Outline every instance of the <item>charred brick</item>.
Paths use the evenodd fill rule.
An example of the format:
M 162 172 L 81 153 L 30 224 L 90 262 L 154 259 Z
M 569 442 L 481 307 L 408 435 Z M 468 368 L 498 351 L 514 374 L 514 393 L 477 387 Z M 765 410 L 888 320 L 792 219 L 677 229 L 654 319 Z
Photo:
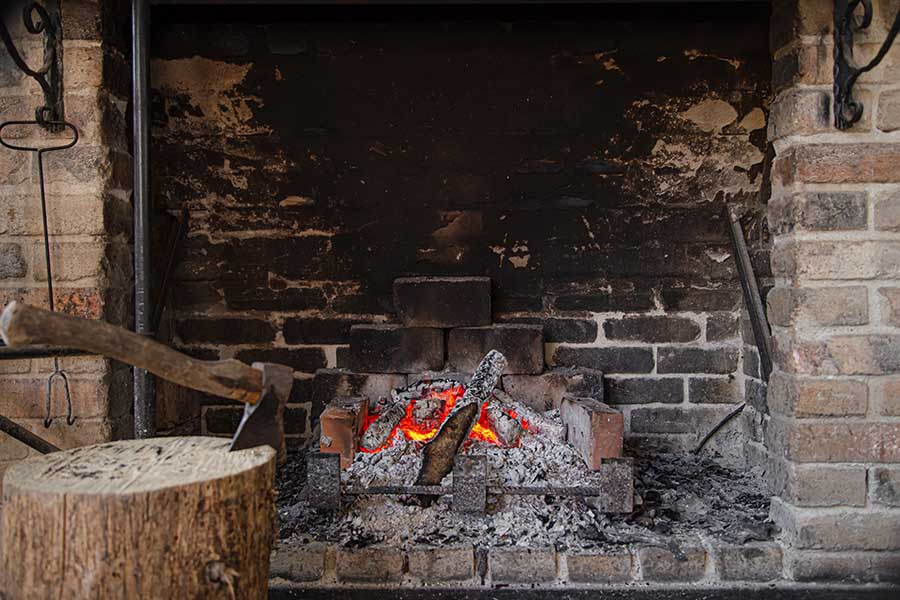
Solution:
M 604 331 L 607 338 L 615 340 L 640 341 L 650 343 L 673 342 L 688 342 L 696 340 L 700 335 L 700 328 L 698 324 L 686 318 L 663 316 L 630 316 L 617 319 L 609 319 L 604 322 Z
M 682 378 L 650 378 L 638 377 L 636 378 L 607 378 L 605 384 L 605 401 L 610 404 L 627 404 L 666 403 L 677 404 L 683 402 L 684 392 L 684 386 Z
M 223 289 L 226 303 L 228 307 L 234 310 L 301 310 L 320 309 L 325 307 L 327 302 L 322 290 L 315 288 L 299 288 L 293 287 L 281 289 L 275 289 L 265 286 L 255 286 L 240 282 L 225 284 Z
M 311 400 L 312 404 L 311 413 L 312 419 L 317 419 L 325 406 L 338 397 L 367 397 L 374 403 L 380 398 L 390 397 L 390 391 L 395 388 L 405 386 L 407 382 L 406 375 L 354 373 L 350 371 L 335 369 L 319 369 L 312 380 L 303 380 L 310 381 L 308 391 L 310 397 L 305 398 L 303 402 Z
M 283 330 L 285 341 L 290 344 L 347 344 L 350 337 L 350 329 L 355 321 L 338 318 L 301 318 L 289 318 L 285 320 Z
M 712 404 L 727 404 L 739 402 L 740 398 L 739 391 L 734 377 L 724 377 L 722 378 L 690 378 L 689 383 L 689 398 L 691 403 Z
M 730 410 L 730 407 L 722 407 L 724 411 L 718 408 L 698 406 L 690 409 L 676 407 L 636 408 L 631 413 L 631 431 L 635 433 L 669 433 L 684 434 L 691 433 L 698 434 L 704 432 L 713 425 Z
M 573 294 L 559 295 L 554 299 L 553 306 L 559 311 L 591 311 L 596 312 L 619 311 L 634 311 L 649 310 L 654 308 L 654 304 L 652 291 L 647 290 L 621 294 L 604 294 L 600 293 L 590 294 Z
M 176 326 L 177 335 L 183 343 L 208 343 L 231 344 L 244 344 L 273 342 L 275 338 L 275 329 L 273 325 L 266 321 L 255 319 L 224 318 L 212 319 L 189 318 L 179 321 Z
M 713 349 L 709 349 L 686 347 L 659 347 L 658 352 L 658 362 L 657 369 L 659 373 L 697 373 L 728 374 L 734 372 L 737 368 L 737 350 L 732 347 L 724 347 Z
M 418 277 L 396 279 L 393 286 L 395 306 L 399 317 L 406 327 L 464 327 L 490 325 L 491 321 L 491 280 L 486 277 L 451 277 L 441 278 Z
M 518 374 L 535 374 L 543 372 L 543 334 L 541 326 L 517 324 L 500 324 L 488 327 L 459 328 L 449 331 L 448 347 L 449 363 L 452 369 L 472 373 L 486 353 L 493 349 L 499 351 L 506 357 L 508 364 L 505 373 Z
M 440 370 L 444 363 L 444 354 L 443 333 L 440 329 L 428 328 L 409 328 L 396 325 L 355 325 L 351 327 L 350 338 L 351 361 L 355 370 L 364 372 L 387 373 L 413 373 L 431 370 Z
M 652 371 L 654 365 L 654 361 L 652 349 L 639 347 L 620 347 L 586 348 L 559 346 L 553 356 L 553 363 L 558 366 L 569 367 L 584 367 L 597 370 L 606 373 L 648 373 Z
M 760 381 L 752 379 L 745 379 L 745 402 L 759 412 L 768 415 L 769 411 L 767 400 L 767 386 Z
M 737 313 L 727 313 L 716 312 L 708 315 L 707 322 L 706 340 L 712 342 L 729 340 L 737 337 L 739 329 L 739 317 Z
M 306 407 L 289 404 L 286 408 L 284 414 L 284 430 L 285 434 L 304 435 L 307 431 L 307 420 L 308 412 Z
M 296 371 L 310 373 L 325 367 L 327 363 L 325 355 L 321 348 L 267 348 L 265 349 L 245 349 L 238 352 L 234 357 L 248 364 L 255 362 L 264 362 L 282 364 L 290 367 Z
M 741 293 L 739 287 L 732 287 L 710 288 L 701 287 L 693 288 L 664 288 L 661 295 L 663 307 L 667 310 L 696 311 L 734 311 L 741 307 Z
M 597 322 L 593 320 L 583 319 L 550 318 L 544 321 L 544 334 L 545 342 L 558 343 L 590 343 L 596 341 L 598 330 Z

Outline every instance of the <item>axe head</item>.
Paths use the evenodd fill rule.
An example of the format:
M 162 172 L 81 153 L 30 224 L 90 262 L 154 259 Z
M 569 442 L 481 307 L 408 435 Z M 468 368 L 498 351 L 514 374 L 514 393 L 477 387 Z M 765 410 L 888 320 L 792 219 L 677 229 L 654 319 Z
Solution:
M 243 416 L 231 443 L 230 451 L 246 449 L 268 444 L 277 451 L 278 462 L 284 462 L 286 455 L 283 420 L 284 409 L 291 392 L 293 381 L 293 370 L 283 365 L 264 363 L 255 363 L 251 366 L 262 371 L 262 395 L 256 404 L 245 404 Z

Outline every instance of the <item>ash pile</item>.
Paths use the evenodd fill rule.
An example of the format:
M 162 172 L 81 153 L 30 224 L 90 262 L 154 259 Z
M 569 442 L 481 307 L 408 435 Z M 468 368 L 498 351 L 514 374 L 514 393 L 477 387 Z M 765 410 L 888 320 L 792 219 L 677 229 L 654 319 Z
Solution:
M 538 414 L 495 387 L 506 361 L 494 350 L 484 357 L 470 382 L 442 380 L 416 382 L 369 406 L 368 399 L 337 399 L 323 412 L 318 452 L 297 455 L 280 474 L 281 538 L 303 541 L 325 541 L 353 547 L 384 543 L 396 545 L 438 545 L 466 541 L 482 547 L 511 545 L 578 548 L 637 543 L 666 545 L 668 536 L 698 529 L 745 540 L 770 538 L 766 497 L 745 478 L 707 459 L 692 457 L 643 460 L 638 481 L 642 492 L 635 494 L 631 460 L 622 459 L 623 416 L 595 399 L 565 397 L 558 408 Z
M 312 510 L 303 497 L 306 464 L 303 451 L 295 451 L 278 475 L 280 538 L 288 543 L 328 542 L 348 547 L 363 547 L 377 544 L 438 546 L 465 541 L 479 547 L 516 546 L 580 550 L 639 544 L 673 548 L 700 535 L 735 543 L 771 540 L 776 531 L 768 516 L 769 498 L 759 472 L 731 468 L 714 454 L 697 456 L 688 454 L 659 454 L 634 457 L 634 509 L 628 514 L 606 514 L 594 509 L 582 499 L 548 496 L 501 496 L 490 499 L 485 515 L 455 513 L 445 497 L 428 507 L 409 504 L 394 496 L 361 497 L 344 505 L 341 511 Z M 579 463 L 573 460 L 568 466 L 575 468 Z M 520 451 L 529 453 L 525 443 Z

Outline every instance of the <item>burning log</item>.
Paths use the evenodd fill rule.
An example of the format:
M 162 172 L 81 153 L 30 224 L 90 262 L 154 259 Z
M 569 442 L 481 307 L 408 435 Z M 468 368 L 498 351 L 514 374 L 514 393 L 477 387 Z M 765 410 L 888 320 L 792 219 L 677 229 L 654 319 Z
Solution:
M 527 422 L 529 431 L 542 434 L 554 441 L 560 442 L 564 441 L 565 435 L 565 427 L 548 418 L 534 410 L 514 400 L 509 394 L 502 390 L 494 390 L 493 395 L 494 399 L 505 407 L 513 409 L 517 415 L 523 422 Z
M 523 427 L 519 420 L 509 414 L 496 402 L 488 402 L 485 408 L 488 417 L 493 427 L 494 432 L 499 442 L 505 446 L 512 446 L 516 444 L 523 430 Z
M 455 406 L 435 437 L 424 448 L 424 454 L 421 468 L 415 485 L 439 485 L 443 479 L 452 469 L 456 454 L 479 417 L 481 405 L 489 399 L 507 363 L 505 357 L 498 351 L 492 350 L 481 360 L 463 396 Z
M 360 441 L 360 448 L 365 451 L 374 451 L 385 445 L 396 428 L 405 415 L 405 408 L 399 403 L 395 403 L 386 407 L 376 419 L 367 428 Z

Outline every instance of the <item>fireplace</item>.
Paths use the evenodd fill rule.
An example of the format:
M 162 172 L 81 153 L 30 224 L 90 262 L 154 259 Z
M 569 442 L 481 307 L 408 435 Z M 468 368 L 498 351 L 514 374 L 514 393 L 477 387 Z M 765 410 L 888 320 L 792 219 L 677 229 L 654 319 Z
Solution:
M 830 465 L 848 453 L 810 451 L 794 464 L 814 429 L 830 440 L 838 435 L 828 422 L 788 422 L 783 413 L 826 396 L 842 407 L 854 403 L 854 390 L 818 392 L 798 379 L 845 373 L 827 350 L 779 339 L 772 388 L 745 309 L 724 208 L 738 214 L 776 336 L 797 321 L 821 327 L 859 326 L 857 298 L 846 297 L 846 314 L 821 316 L 820 281 L 844 280 L 836 258 L 822 273 L 802 265 L 824 254 L 792 247 L 794 233 L 856 231 L 868 204 L 852 181 L 831 195 L 819 164 L 844 174 L 826 150 L 783 149 L 790 137 L 822 133 L 822 97 L 806 97 L 793 114 L 785 106 L 785 89 L 807 76 L 825 90 L 810 47 L 790 45 L 822 34 L 811 8 L 787 32 L 766 3 L 703 4 L 686 9 L 677 5 L 529 7 L 309 7 L 271 12 L 244 8 L 156 10 L 151 48 L 153 187 L 159 221 L 187 212 L 189 231 L 177 263 L 162 332 L 179 348 L 198 357 L 283 362 L 298 372 L 285 423 L 294 452 L 279 476 L 282 539 L 273 561 L 273 577 L 304 587 L 388 585 L 485 587 L 838 578 L 861 571 L 829 562 L 842 546 L 820 531 L 819 510 L 848 506 L 879 523 L 885 500 L 847 499 L 812 484 L 817 469 L 868 490 L 875 466 Z M 424 448 L 447 426 L 479 363 L 493 349 L 508 363 L 478 410 L 442 480 L 421 482 Z M 167 428 L 227 436 L 238 422 L 241 406 L 161 385 L 159 403 Z M 893 541 L 849 548 L 877 574 L 892 562 Z M 816 292 L 794 297 L 782 278 L 811 274 Z M 795 207 L 786 199 L 821 193 L 802 202 L 832 207 L 822 213 Z M 703 436 L 732 416 L 696 455 Z M 501 420 L 515 423 L 508 440 L 498 426 Z M 870 448 L 882 448 L 890 419 Z M 835 417 L 828 408 L 799 418 Z

